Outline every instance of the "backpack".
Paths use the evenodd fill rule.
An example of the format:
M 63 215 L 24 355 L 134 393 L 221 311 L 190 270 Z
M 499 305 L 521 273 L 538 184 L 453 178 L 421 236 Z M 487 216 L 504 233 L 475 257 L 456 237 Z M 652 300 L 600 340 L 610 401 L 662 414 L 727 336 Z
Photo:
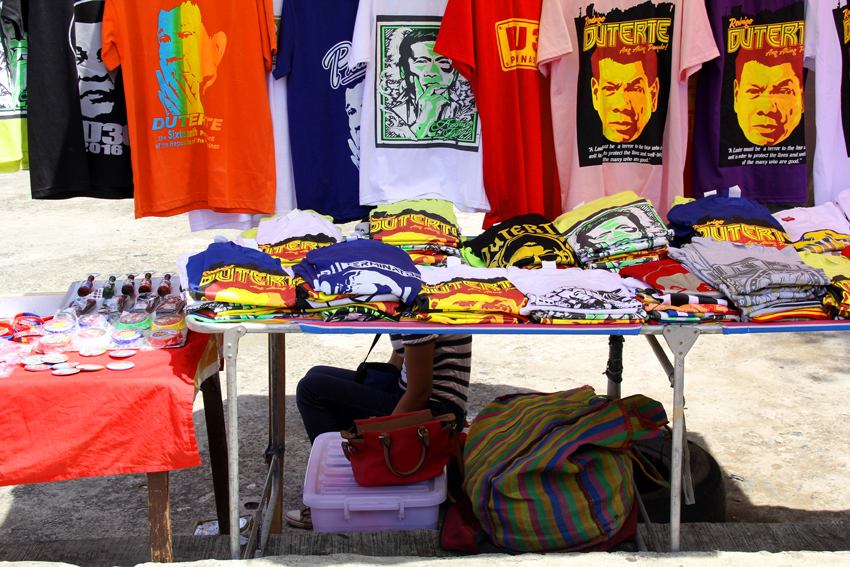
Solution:
M 620 400 L 598 396 L 590 385 L 572 390 L 550 394 L 514 394 L 497 398 L 481 411 L 470 427 L 464 450 L 465 477 L 464 488 L 470 498 L 474 514 L 495 545 L 508 551 L 529 552 L 571 551 L 603 543 L 619 532 L 631 512 L 634 499 L 633 471 L 630 453 L 635 441 L 658 438 L 667 419 L 662 404 L 639 394 Z

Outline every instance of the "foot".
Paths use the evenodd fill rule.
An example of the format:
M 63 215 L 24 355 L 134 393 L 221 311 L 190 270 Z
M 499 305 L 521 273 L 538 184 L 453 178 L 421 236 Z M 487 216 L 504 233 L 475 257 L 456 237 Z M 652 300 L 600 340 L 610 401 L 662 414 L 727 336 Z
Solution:
M 285 519 L 289 525 L 297 528 L 313 530 L 313 526 L 310 508 L 307 507 L 300 510 L 294 510 L 288 511 L 285 515 Z

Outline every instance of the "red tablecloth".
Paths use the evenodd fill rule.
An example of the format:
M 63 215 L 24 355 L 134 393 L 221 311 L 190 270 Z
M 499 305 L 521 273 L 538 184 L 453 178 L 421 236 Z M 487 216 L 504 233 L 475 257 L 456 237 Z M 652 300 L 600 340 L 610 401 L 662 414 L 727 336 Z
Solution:
M 127 360 L 136 363 L 133 369 L 120 371 L 83 372 L 69 376 L 53 376 L 50 371 L 29 372 L 20 367 L 15 369 L 10 376 L 0 379 L 0 486 L 64 480 L 73 478 L 171 470 L 201 465 L 194 432 L 193 416 L 194 378 L 210 336 L 191 332 L 184 348 L 141 351 Z M 70 361 L 105 365 L 116 360 L 106 355 L 88 358 L 69 351 Z

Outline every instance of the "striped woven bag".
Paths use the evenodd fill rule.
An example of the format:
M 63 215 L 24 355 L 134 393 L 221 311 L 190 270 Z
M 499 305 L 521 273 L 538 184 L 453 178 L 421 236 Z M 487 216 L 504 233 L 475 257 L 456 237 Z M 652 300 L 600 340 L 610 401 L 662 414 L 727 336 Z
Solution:
M 589 385 L 573 390 L 551 394 L 516 394 L 497 398 L 479 413 L 469 430 L 464 452 L 466 475 L 464 487 L 471 500 L 474 512 L 496 545 L 511 551 L 530 552 L 575 550 L 603 542 L 618 532 L 631 510 L 633 502 L 632 464 L 628 453 L 636 441 L 661 437 L 660 427 L 668 421 L 660 403 L 640 395 L 618 400 L 599 397 Z

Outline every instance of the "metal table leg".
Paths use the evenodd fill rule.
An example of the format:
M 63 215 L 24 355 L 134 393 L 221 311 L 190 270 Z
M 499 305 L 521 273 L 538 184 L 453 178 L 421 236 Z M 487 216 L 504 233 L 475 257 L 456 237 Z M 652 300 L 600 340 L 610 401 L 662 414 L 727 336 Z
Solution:
M 238 326 L 227 330 L 223 334 L 223 351 L 226 373 L 228 404 L 228 429 L 227 433 L 228 445 L 229 508 L 230 518 L 230 543 L 231 559 L 240 560 L 239 491 L 239 462 L 238 439 L 238 405 L 237 372 L 236 363 L 238 351 L 238 340 L 248 332 L 244 326 Z
M 670 552 L 680 552 L 680 513 L 682 486 L 682 473 L 684 434 L 684 367 L 685 357 L 699 336 L 699 330 L 693 327 L 669 326 L 664 329 L 663 334 L 674 356 L 673 380 L 674 400 L 672 427 L 673 444 L 671 470 L 670 539 Z
M 609 335 L 609 358 L 605 374 L 608 380 L 607 396 L 618 399 L 622 397 L 621 388 L 623 368 L 623 357 L 624 337 L 619 335 Z

